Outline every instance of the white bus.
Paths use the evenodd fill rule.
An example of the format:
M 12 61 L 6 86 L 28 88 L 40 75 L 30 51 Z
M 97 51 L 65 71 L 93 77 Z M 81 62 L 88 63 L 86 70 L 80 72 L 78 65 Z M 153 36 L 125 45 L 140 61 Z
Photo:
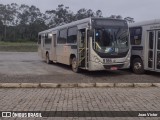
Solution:
M 104 70 L 108 69 L 109 70 L 115 70 L 120 69 L 129 68 L 130 64 L 130 55 L 131 55 L 130 51 L 129 28 L 127 22 L 124 20 L 113 19 L 103 18 L 85 18 L 87 19 L 80 20 L 64 25 L 44 31 L 40 32 L 39 35 L 39 53 L 42 58 L 46 60 L 47 63 L 50 63 L 51 61 L 55 63 L 60 63 L 68 65 L 71 65 L 73 72 L 78 72 L 80 68 L 81 69 L 90 70 L 88 71 Z
M 138 74 L 141 74 L 145 72 L 145 70 L 160 72 L 160 19 L 158 20 L 153 20 L 141 22 L 135 23 L 129 25 L 130 29 L 130 34 L 131 46 L 131 67 L 134 72 Z

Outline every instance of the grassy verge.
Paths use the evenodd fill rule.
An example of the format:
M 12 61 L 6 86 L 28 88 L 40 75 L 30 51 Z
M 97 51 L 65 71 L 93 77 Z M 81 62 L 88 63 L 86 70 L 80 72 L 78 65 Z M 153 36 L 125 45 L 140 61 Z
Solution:
M 13 52 L 37 52 L 37 48 L 38 50 L 37 45 L 37 44 L 33 42 L 4 42 L 0 41 L 0 51 Z

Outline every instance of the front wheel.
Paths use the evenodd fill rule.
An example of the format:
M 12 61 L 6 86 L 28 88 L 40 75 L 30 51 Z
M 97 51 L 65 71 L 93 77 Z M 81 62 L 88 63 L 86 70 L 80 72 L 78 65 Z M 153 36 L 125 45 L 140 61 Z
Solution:
M 79 70 L 76 57 L 75 56 L 72 60 L 72 64 L 71 64 L 73 72 L 78 73 L 79 71 Z
M 139 58 L 135 58 L 133 61 L 132 65 L 132 69 L 134 73 L 139 74 L 143 74 L 145 72 L 143 63 L 141 59 Z
M 47 52 L 46 57 L 46 63 L 48 64 L 52 63 L 51 62 L 49 58 L 49 54 Z

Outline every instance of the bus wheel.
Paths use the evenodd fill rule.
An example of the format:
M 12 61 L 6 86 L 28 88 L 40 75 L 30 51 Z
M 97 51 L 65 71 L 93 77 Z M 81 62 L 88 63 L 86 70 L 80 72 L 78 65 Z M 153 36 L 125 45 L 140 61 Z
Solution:
M 142 60 L 139 58 L 135 58 L 133 61 L 132 65 L 132 69 L 134 73 L 139 74 L 143 74 L 144 72 L 144 66 Z
M 49 58 L 49 54 L 47 52 L 46 57 L 46 63 L 48 64 L 52 63 L 51 62 Z
M 72 60 L 72 64 L 71 64 L 73 72 L 78 73 L 79 71 L 78 65 L 77 64 L 77 60 L 75 56 Z

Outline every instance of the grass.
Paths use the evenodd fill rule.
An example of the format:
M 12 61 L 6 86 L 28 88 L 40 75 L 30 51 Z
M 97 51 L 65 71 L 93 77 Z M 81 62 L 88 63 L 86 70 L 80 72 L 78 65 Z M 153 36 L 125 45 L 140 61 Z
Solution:
M 33 42 L 6 42 L 0 41 L 0 51 L 13 52 L 37 52 L 38 46 L 37 48 L 37 43 Z

